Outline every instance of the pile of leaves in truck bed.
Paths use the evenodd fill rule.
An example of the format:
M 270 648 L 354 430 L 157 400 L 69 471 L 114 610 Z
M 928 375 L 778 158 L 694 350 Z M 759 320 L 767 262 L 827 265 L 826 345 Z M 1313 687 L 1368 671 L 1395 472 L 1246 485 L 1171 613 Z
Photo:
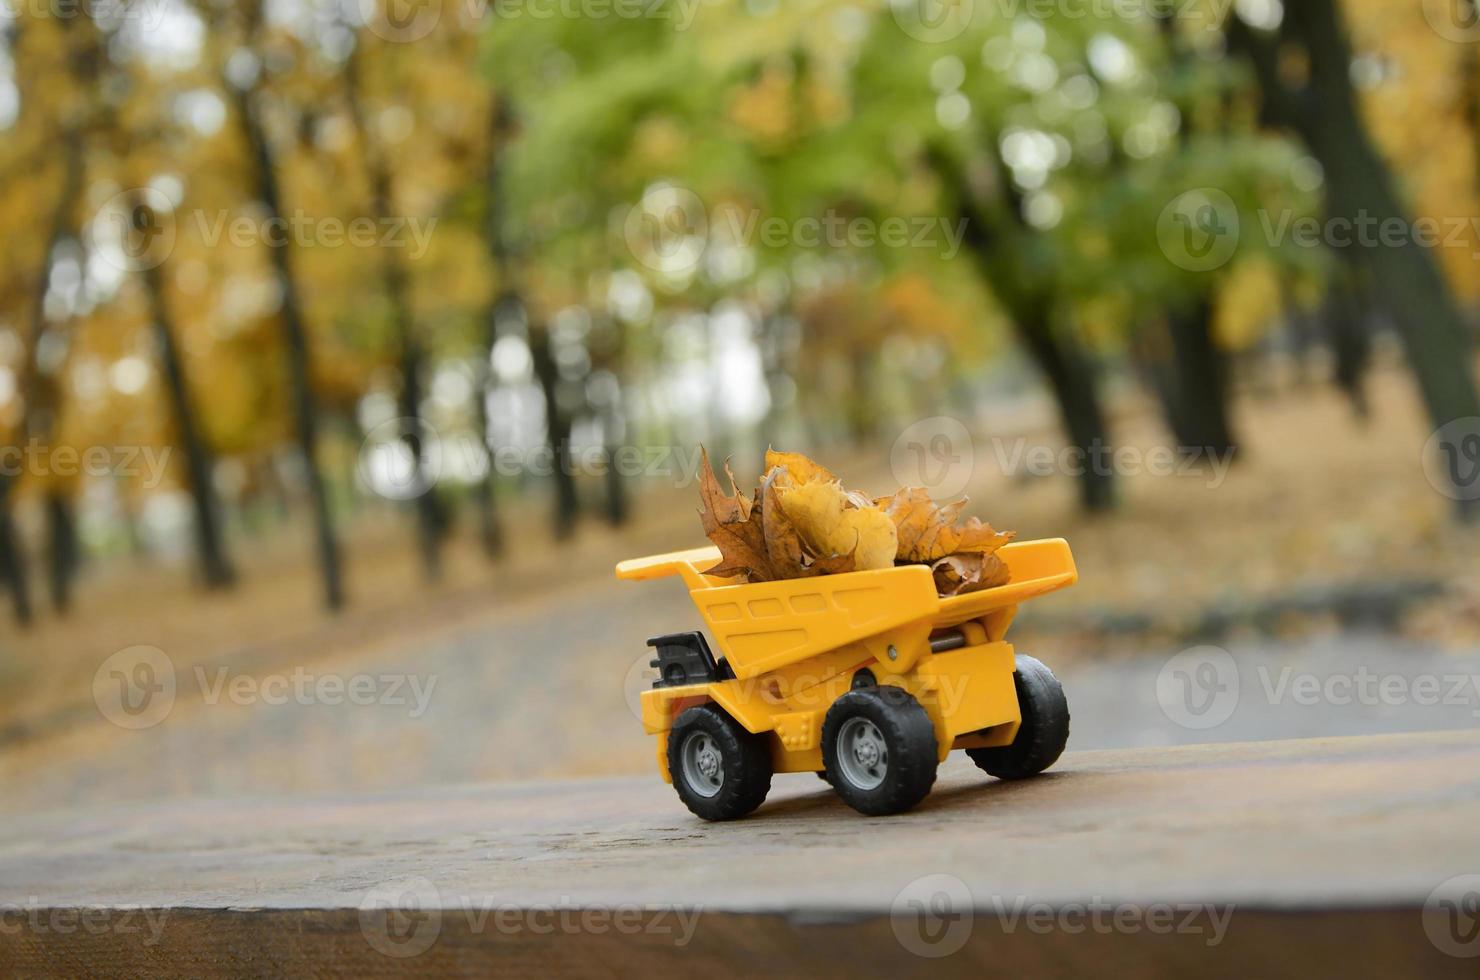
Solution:
M 1007 583 L 1010 571 L 994 552 L 1013 538 L 974 517 L 960 521 L 967 499 L 938 506 L 921 487 L 903 488 L 889 496 L 874 498 L 846 490 L 832 473 L 804 455 L 767 450 L 766 471 L 752 497 L 740 492 L 727 462 L 730 493 L 724 492 L 704 452 L 699 477 L 704 532 L 721 551 L 721 561 L 707 573 L 722 577 L 740 577 L 751 583 L 890 567 L 900 564 L 922 564 L 931 567 L 940 596 L 959 595 Z

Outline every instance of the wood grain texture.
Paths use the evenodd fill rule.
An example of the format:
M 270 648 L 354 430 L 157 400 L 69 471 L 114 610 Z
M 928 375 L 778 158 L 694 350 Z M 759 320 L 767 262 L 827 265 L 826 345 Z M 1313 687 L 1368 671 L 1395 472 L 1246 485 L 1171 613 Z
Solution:
M 771 799 L 751 820 L 710 826 L 691 818 L 657 777 L 453 788 L 372 797 L 216 800 L 25 816 L 0 829 L 0 974 L 256 973 L 378 977 L 413 970 L 591 975 L 673 972 L 890 975 L 929 968 L 951 976 L 1024 969 L 1036 974 L 1108 969 L 1134 974 L 1294 975 L 1312 968 L 1475 975 L 1477 960 L 1448 956 L 1427 936 L 1422 908 L 1434 889 L 1457 874 L 1480 873 L 1480 733 L 1461 732 L 1070 754 L 1050 775 L 1020 783 L 998 783 L 953 760 L 923 806 L 896 819 L 859 818 L 811 776 L 778 777 Z M 930 875 L 945 875 L 966 891 L 938 922 L 904 914 Z M 899 931 L 929 924 L 932 938 L 965 921 L 960 950 L 943 959 L 919 959 Z

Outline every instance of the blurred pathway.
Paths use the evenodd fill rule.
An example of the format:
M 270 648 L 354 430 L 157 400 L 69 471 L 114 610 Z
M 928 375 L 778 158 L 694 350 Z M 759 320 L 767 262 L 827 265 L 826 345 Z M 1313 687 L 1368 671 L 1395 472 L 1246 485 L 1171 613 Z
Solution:
M 423 645 L 377 655 L 273 667 L 225 662 L 202 668 L 179 666 L 173 707 L 144 727 L 127 731 L 89 709 L 73 733 L 7 747 L 0 755 L 0 778 L 7 786 L 5 810 L 169 796 L 398 788 L 453 782 L 649 772 L 654 748 L 634 718 L 635 694 L 646 685 L 646 635 L 697 625 L 685 593 L 662 582 L 638 589 L 613 582 L 538 597 L 515 608 L 429 636 Z M 1480 649 L 1453 653 L 1374 635 L 1345 635 L 1292 642 L 1235 642 L 1219 648 L 1162 651 L 1131 659 L 1050 661 L 1067 686 L 1073 718 L 1071 748 L 1084 749 L 1472 728 L 1480 711 Z M 1023 650 L 1052 649 L 1061 636 L 1036 647 L 1030 625 L 1013 635 Z

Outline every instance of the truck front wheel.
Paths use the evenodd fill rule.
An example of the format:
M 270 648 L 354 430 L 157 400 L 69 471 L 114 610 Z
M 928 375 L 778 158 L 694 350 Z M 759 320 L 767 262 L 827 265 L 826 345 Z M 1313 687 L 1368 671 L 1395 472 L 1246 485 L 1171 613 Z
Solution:
M 1032 657 L 1017 655 L 1015 662 L 1014 680 L 1022 715 L 1021 725 L 1013 742 L 1006 746 L 965 750 L 977 766 L 989 774 L 1005 780 L 1025 778 L 1040 773 L 1056 762 L 1065 748 L 1069 731 L 1069 714 L 1066 697 L 1058 680 L 1046 666 Z
M 936 733 L 928 713 L 908 691 L 889 685 L 857 687 L 836 700 L 826 713 L 822 733 L 822 748 L 826 776 L 841 798 L 853 808 L 867 815 L 885 815 L 903 812 L 921 801 L 929 792 L 935 780 L 938 762 Z
M 713 821 L 733 820 L 749 814 L 763 802 L 769 791 L 772 775 L 770 752 L 764 737 L 749 733 L 723 710 L 711 703 L 685 709 L 677 718 L 669 734 L 667 760 L 673 784 L 682 801 L 696 816 Z

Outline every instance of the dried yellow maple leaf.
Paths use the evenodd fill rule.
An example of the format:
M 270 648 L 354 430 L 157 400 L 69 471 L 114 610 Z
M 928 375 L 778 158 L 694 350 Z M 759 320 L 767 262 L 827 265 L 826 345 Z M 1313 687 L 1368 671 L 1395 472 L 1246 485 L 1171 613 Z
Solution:
M 838 482 L 817 480 L 779 489 L 781 505 L 807 549 L 820 558 L 852 554 L 856 570 L 893 567 L 897 548 L 897 535 L 893 521 L 881 510 L 871 505 L 859 507 Z
M 802 539 L 779 500 L 778 489 L 792 486 L 788 470 L 780 465 L 771 469 L 751 500 L 739 491 L 727 462 L 725 469 L 732 490 L 727 494 L 721 487 L 704 450 L 700 470 L 701 520 L 705 533 L 721 551 L 721 561 L 705 572 L 722 578 L 743 576 L 748 583 L 854 571 L 856 567 L 853 547 L 837 552 L 811 547 Z
M 973 552 L 963 552 L 944 557 L 934 562 L 931 567 L 937 591 L 942 597 L 961 595 L 1005 584 L 1009 581 L 1009 569 L 996 555 Z
M 943 506 L 937 505 L 923 488 L 903 488 L 892 496 L 879 498 L 876 503 L 892 520 L 897 528 L 898 544 L 897 559 L 902 562 L 928 563 L 963 551 L 990 555 L 1013 538 L 1012 532 L 999 532 L 973 516 L 961 525 L 956 522 L 967 502 L 966 498 Z
M 765 476 L 751 499 L 739 491 L 727 462 L 730 493 L 723 490 L 704 451 L 700 476 L 701 516 L 705 533 L 720 550 L 721 560 L 707 573 L 758 582 L 890 567 L 899 563 L 928 564 L 941 596 L 959 595 L 1007 583 L 1010 569 L 993 553 L 1012 538 L 1011 533 L 1000 533 L 975 518 L 959 522 L 966 499 L 939 507 L 922 488 L 907 488 L 877 500 L 846 490 L 830 471 L 801 454 L 767 450 Z
M 727 463 L 726 470 L 732 493 L 725 494 L 713 472 L 706 451 L 702 451 L 700 471 L 701 521 L 705 533 L 721 552 L 721 562 L 706 572 L 721 577 L 746 576 L 749 581 L 767 581 L 776 578 L 767 550 L 762 514 L 738 489 Z
M 783 468 L 793 484 L 798 486 L 816 481 L 831 482 L 839 482 L 836 476 L 824 467 L 802 454 L 775 450 L 768 447 L 765 457 L 765 468 L 768 474 L 777 467 Z
M 786 478 L 785 470 L 773 467 L 767 474 L 758 493 L 759 503 L 762 513 L 762 525 L 768 554 L 772 567 L 780 578 L 806 577 L 819 573 L 807 564 L 802 543 L 796 530 L 779 501 L 779 486 Z

